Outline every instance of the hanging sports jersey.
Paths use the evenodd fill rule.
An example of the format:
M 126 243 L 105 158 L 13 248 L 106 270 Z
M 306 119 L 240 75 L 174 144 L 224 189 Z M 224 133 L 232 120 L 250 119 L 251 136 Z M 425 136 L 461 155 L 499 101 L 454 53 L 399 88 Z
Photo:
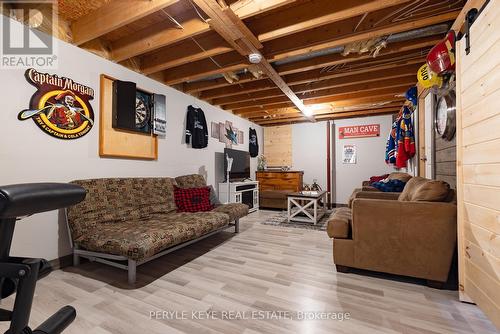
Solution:
M 258 142 L 257 133 L 255 129 L 249 128 L 249 152 L 251 157 L 257 157 L 259 152 L 259 147 Z
M 199 149 L 207 147 L 208 143 L 208 129 L 207 124 L 203 110 L 200 108 L 196 108 L 190 105 L 187 109 L 186 131 L 185 138 L 187 144 L 191 143 L 192 148 L 196 148 Z

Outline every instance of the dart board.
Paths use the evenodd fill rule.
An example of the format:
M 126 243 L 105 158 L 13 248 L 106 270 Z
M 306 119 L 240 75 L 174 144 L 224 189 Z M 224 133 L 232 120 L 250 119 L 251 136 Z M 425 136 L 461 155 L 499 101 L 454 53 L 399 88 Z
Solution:
M 150 132 L 151 108 L 152 104 L 152 100 L 151 95 L 143 91 L 137 90 L 136 92 L 135 115 L 135 125 L 136 129 L 142 132 Z

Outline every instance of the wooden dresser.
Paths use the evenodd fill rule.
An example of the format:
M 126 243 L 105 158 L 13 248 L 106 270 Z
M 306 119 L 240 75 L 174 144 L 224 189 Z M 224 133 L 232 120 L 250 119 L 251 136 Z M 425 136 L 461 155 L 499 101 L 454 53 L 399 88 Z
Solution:
M 280 171 L 256 171 L 256 180 L 259 181 L 259 189 L 260 207 L 285 209 L 287 204 L 286 199 L 286 194 L 292 192 L 297 192 L 302 190 L 303 182 L 303 171 L 288 171 L 284 172 Z

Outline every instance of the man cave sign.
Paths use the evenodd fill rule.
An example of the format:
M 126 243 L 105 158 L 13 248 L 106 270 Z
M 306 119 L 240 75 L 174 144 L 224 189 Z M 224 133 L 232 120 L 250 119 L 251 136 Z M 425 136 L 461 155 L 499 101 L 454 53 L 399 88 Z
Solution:
M 89 101 L 94 98 L 94 89 L 75 82 L 71 79 L 45 73 L 41 73 L 32 68 L 25 71 L 25 76 L 28 82 L 38 88 L 30 100 L 30 108 L 22 111 L 18 114 L 18 120 L 25 120 L 31 118 L 40 129 L 52 136 L 61 139 L 77 139 L 83 136 L 89 132 L 93 126 L 94 122 L 94 113 Z

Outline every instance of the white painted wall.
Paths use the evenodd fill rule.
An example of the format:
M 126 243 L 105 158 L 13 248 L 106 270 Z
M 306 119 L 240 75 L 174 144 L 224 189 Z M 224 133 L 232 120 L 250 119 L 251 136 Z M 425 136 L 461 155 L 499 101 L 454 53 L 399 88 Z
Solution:
M 395 170 L 393 167 L 385 163 L 385 150 L 387 138 L 391 128 L 392 122 L 392 115 L 378 116 L 340 120 L 335 121 L 335 175 L 335 203 L 347 203 L 349 197 L 354 189 L 360 187 L 363 180 L 367 180 L 371 176 L 389 173 Z M 339 139 L 339 127 L 345 126 L 362 125 L 368 124 L 380 124 L 381 134 L 379 137 L 344 139 Z M 357 164 L 342 164 L 342 148 L 344 144 L 352 144 L 356 145 L 357 153 Z
M 302 123 L 292 125 L 292 150 L 293 170 L 304 170 L 304 183 L 311 185 L 316 178 L 318 183 L 325 191 L 327 188 L 327 143 L 326 122 L 317 122 L 313 123 Z
M 0 91 L 2 95 L 2 102 L 0 112 L 1 136 L 0 153 L 0 184 L 7 184 L 31 182 L 65 182 L 77 179 L 105 177 L 154 176 L 176 176 L 191 173 L 202 173 L 206 175 L 209 183 L 214 184 L 222 178 L 222 168 L 216 158 L 216 152 L 223 152 L 225 145 L 210 137 L 208 147 L 200 150 L 187 147 L 183 142 L 186 108 L 189 104 L 196 103 L 203 109 L 209 126 L 211 121 L 221 122 L 228 120 L 245 133 L 245 145 L 234 145 L 235 149 L 248 150 L 248 127 L 256 128 L 259 138 L 259 143 L 263 145 L 263 133 L 262 128 L 248 121 L 210 105 L 104 59 L 63 42 L 58 42 L 59 68 L 55 71 L 46 71 L 71 78 L 80 83 L 94 88 L 96 95 L 92 104 L 95 114 L 95 124 L 90 133 L 77 140 L 67 141 L 54 138 L 41 131 L 31 120 L 19 121 L 16 114 L 29 106 L 29 100 L 36 89 L 24 79 L 24 70 L 0 70 Z M 136 82 L 140 88 L 167 96 L 167 137 L 159 140 L 159 161 L 145 161 L 102 158 L 98 157 L 99 107 L 99 77 L 102 72 L 118 79 Z M 45 257 L 50 260 L 70 253 L 67 231 L 61 218 L 57 212 L 48 212 L 24 219 L 17 224 L 12 251 L 13 255 Z M 252 176 L 257 166 L 257 159 L 251 158 Z

